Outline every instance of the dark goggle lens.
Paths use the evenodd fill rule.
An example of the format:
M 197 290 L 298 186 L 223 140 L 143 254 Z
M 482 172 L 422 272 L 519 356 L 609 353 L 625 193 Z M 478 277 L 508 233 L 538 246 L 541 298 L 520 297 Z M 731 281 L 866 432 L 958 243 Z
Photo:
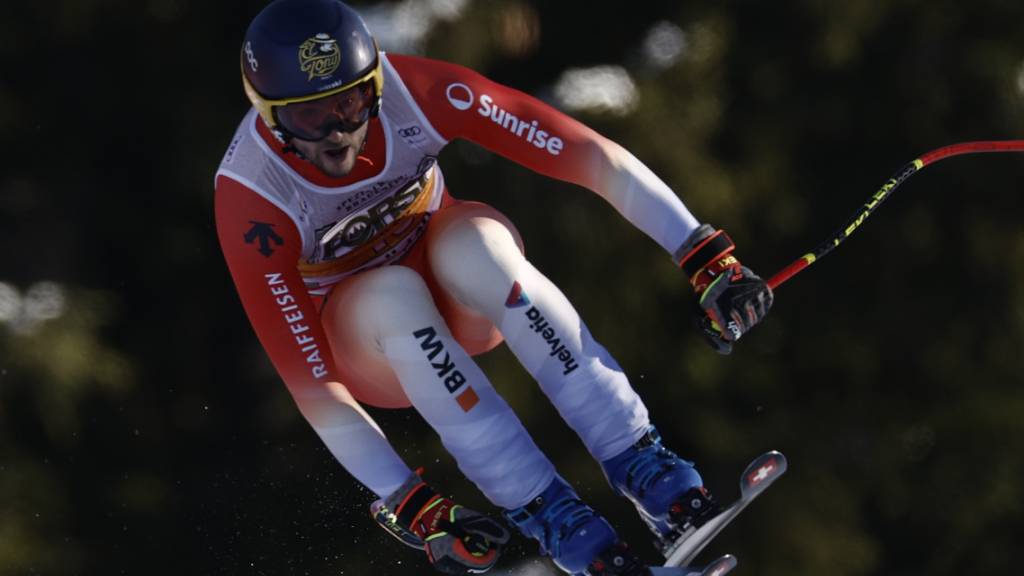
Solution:
M 290 133 L 303 140 L 319 140 L 326 137 L 333 131 L 352 132 L 360 128 L 369 118 L 372 105 L 373 87 L 368 82 L 342 92 L 315 100 L 289 104 L 276 108 L 275 113 L 279 124 Z

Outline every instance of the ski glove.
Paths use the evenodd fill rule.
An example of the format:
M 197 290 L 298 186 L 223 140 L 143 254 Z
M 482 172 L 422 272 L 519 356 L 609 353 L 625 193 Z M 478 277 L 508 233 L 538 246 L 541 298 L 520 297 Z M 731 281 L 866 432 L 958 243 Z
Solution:
M 773 303 L 773 294 L 766 282 L 740 263 L 732 253 L 736 247 L 727 234 L 704 223 L 690 236 L 677 253 L 679 264 L 686 274 L 698 297 L 698 305 L 701 311 L 699 327 L 706 339 L 717 352 L 728 355 L 731 351 L 733 343 L 763 319 Z
M 409 546 L 425 550 L 429 560 L 436 570 L 445 574 L 462 575 L 483 573 L 493 567 L 510 536 L 504 525 L 441 496 L 423 481 L 417 471 L 397 491 L 385 499 L 379 500 L 372 505 L 371 512 L 377 522 L 394 536 Z

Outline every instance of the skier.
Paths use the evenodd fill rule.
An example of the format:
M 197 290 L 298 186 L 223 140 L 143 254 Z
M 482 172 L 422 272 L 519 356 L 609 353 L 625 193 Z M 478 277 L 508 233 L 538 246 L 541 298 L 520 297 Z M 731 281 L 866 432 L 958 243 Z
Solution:
M 633 502 L 642 516 L 657 533 L 701 521 L 714 505 L 693 465 L 663 446 L 643 403 L 616 362 L 592 336 L 566 297 L 523 256 L 521 239 L 512 223 L 493 207 L 450 197 L 436 158 L 448 141 L 463 137 L 541 174 L 581 185 L 604 197 L 629 221 L 663 247 L 683 269 L 705 314 L 703 331 L 722 354 L 765 315 L 773 300 L 769 287 L 735 258 L 728 235 L 696 220 L 668 186 L 626 150 L 544 103 L 455 64 L 382 52 L 356 12 L 338 0 L 278 0 L 265 7 L 248 26 L 240 52 L 243 86 L 253 106 L 238 128 L 216 173 L 215 214 L 220 245 L 243 305 L 259 339 L 304 416 L 343 467 L 379 497 L 378 520 L 410 544 L 423 547 L 435 569 L 452 574 L 478 573 L 493 567 L 509 535 L 503 523 L 460 506 L 437 492 L 403 462 L 361 405 L 389 408 L 414 407 L 437 433 L 461 470 L 523 535 L 538 540 L 542 551 L 567 573 L 641 574 L 647 571 L 602 516 L 582 501 L 539 449 L 472 358 L 504 340 L 602 467 L 613 489 Z

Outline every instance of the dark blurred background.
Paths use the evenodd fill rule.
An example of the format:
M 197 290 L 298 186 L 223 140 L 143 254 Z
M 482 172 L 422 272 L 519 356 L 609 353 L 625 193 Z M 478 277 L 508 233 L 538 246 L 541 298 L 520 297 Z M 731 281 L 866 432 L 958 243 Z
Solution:
M 219 253 L 211 213 L 213 173 L 248 104 L 240 88 L 238 51 L 245 27 L 264 2 L 175 0 L 6 2 L 0 25 L 0 220 L 7 239 L 0 246 L 0 575 L 429 575 L 423 556 L 385 537 L 367 516 L 371 497 L 335 462 L 303 419 L 256 342 Z M 737 474 L 750 458 L 772 447 L 788 454 L 792 469 L 704 553 L 736 553 L 741 576 L 1019 574 L 1020 535 L 1024 532 L 1024 241 L 1020 155 L 967 156 L 940 163 L 911 178 L 848 243 L 780 289 L 772 315 L 727 357 L 718 357 L 696 335 L 691 291 L 664 252 L 591 192 L 540 177 L 470 144 L 456 142 L 441 157 L 453 195 L 490 202 L 517 222 L 530 259 L 566 291 L 594 332 L 629 372 L 671 447 L 697 462 L 711 488 L 726 501 L 735 495 Z M 456 61 L 548 101 L 629 148 L 672 186 L 699 218 L 729 230 L 744 262 L 767 277 L 825 239 L 900 166 L 930 149 L 964 140 L 1021 138 L 1024 129 L 1024 4 L 1015 0 L 549 2 L 518 0 L 408 0 L 356 3 L 385 49 Z M 506 349 L 479 360 L 558 467 L 652 562 L 655 553 L 629 504 L 611 495 L 598 468 Z M 471 506 L 493 512 L 415 413 L 372 411 L 411 466 L 426 465 L 429 480 Z M 552 574 L 533 544 L 518 540 L 498 573 Z

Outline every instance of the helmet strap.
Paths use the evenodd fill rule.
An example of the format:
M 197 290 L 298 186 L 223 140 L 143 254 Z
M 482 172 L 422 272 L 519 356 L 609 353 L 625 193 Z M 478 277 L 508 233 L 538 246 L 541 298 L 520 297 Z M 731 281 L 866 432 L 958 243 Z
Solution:
M 277 140 L 282 144 L 282 153 L 285 154 L 291 153 L 303 160 L 308 160 L 293 143 L 294 136 L 280 126 L 270 127 L 264 119 L 264 123 Z
M 283 154 L 293 153 L 296 157 L 308 161 L 308 159 L 293 143 L 293 136 L 281 129 L 276 128 L 272 130 L 275 135 L 283 144 L 282 151 Z
M 299 149 L 297 149 L 293 144 L 289 143 L 282 148 L 282 153 L 286 154 L 291 153 L 297 157 L 303 160 L 309 160 L 302 153 Z

